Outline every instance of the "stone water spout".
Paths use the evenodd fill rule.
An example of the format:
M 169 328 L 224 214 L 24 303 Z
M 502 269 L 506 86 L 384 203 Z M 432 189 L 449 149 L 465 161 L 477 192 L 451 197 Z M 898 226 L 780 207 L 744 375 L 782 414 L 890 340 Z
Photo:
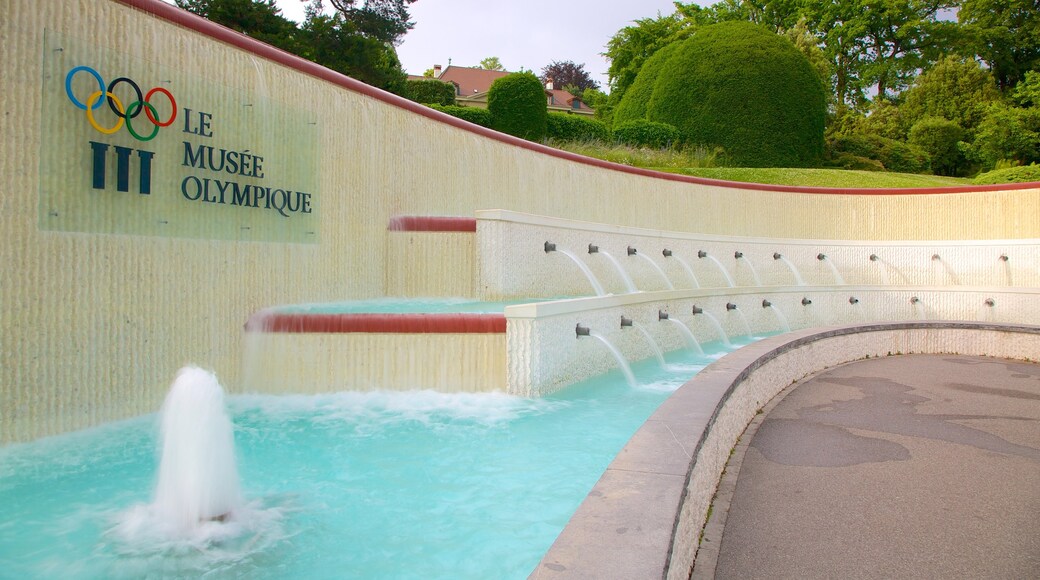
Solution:
M 598 253 L 599 251 L 599 247 L 595 245 L 590 243 L 588 246 L 588 253 L 591 254 Z
M 637 249 L 631 246 L 627 246 L 627 255 L 629 256 L 633 256 L 638 254 Z
M 659 321 L 662 320 L 668 320 L 669 318 L 669 313 L 666 312 L 662 310 L 659 310 Z
M 695 305 L 692 308 L 692 314 L 695 315 L 704 313 L 703 309 Z
M 733 303 L 729 302 L 726 305 L 726 310 L 729 311 L 735 310 L 737 309 L 737 305 Z
M 666 248 L 662 250 L 662 255 L 665 257 L 671 257 L 673 254 L 672 250 Z
M 556 251 L 556 244 L 549 241 L 545 241 L 544 245 L 544 249 L 545 253 L 554 252 Z
M 995 303 L 994 299 L 990 298 L 987 298 L 984 302 L 985 305 L 989 307 L 994 307 Z
M 816 257 L 818 261 L 823 261 L 827 260 L 827 256 L 825 254 L 821 253 L 818 253 Z
M 762 303 L 762 307 L 765 308 L 769 308 L 773 305 L 772 304 L 769 300 L 765 299 L 763 299 Z
M 775 260 L 779 260 L 783 258 L 783 256 L 782 254 L 778 252 L 774 252 L 773 255 L 773 259 Z
M 869 259 L 871 261 L 878 261 L 879 259 L 879 257 L 875 254 L 870 254 Z
M 703 251 L 704 250 L 699 250 L 697 253 L 698 258 L 702 259 L 708 256 L 707 252 Z
M 848 302 L 853 305 L 859 303 L 859 299 L 853 296 L 848 299 Z
M 576 326 L 576 337 L 586 336 L 590 336 L 590 328 L 582 325 L 579 322 Z
M 735 259 L 739 259 L 743 257 L 743 253 L 739 251 L 735 251 L 734 256 Z
M 999 260 L 1004 262 L 1008 262 L 1009 258 L 1007 254 L 1001 254 L 999 258 Z
M 628 327 L 632 327 L 633 325 L 633 320 L 624 316 L 621 316 L 620 323 L 620 327 L 623 328 Z
M 910 298 L 910 303 L 912 304 L 916 304 L 920 302 L 920 301 L 919 297 L 915 296 L 914 296 Z
M 931 256 L 931 260 L 936 261 L 941 261 L 941 258 L 939 254 L 934 254 Z
M 807 306 L 811 304 L 812 304 L 812 300 L 808 299 L 807 297 L 803 297 L 801 301 L 802 306 Z

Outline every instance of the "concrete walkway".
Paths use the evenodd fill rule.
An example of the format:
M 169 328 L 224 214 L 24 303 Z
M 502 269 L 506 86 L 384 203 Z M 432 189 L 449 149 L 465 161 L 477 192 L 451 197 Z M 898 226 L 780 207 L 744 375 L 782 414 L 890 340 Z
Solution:
M 857 361 L 823 372 L 793 386 L 754 423 L 731 467 L 740 466 L 735 477 L 724 478 L 693 575 L 699 578 L 757 578 L 1040 578 L 1040 365 L 996 359 L 942 355 L 912 355 Z

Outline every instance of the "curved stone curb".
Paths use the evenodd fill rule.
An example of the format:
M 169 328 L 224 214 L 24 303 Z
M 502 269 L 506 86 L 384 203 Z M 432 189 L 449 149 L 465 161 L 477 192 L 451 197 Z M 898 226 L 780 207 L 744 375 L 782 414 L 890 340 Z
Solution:
M 924 321 L 857 325 L 809 329 L 768 338 L 735 351 L 707 367 L 664 402 L 617 455 L 530 577 L 535 578 L 689 578 L 693 566 L 700 532 L 729 453 L 759 409 L 789 385 L 819 371 L 854 360 L 897 354 L 958 354 L 1030 360 L 1040 357 L 1040 327 L 967 322 Z

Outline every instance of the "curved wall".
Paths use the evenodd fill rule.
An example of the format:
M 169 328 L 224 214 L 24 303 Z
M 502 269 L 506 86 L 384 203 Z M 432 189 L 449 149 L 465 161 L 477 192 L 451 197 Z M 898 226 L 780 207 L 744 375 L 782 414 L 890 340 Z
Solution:
M 1040 197 L 1037 185 L 955 191 L 863 193 L 731 185 L 618 168 L 550 150 L 473 127 L 380 92 L 192 16 L 158 0 L 8 0 L 0 4 L 0 75 L 5 91 L 0 127 L 4 140 L 0 164 L 0 442 L 32 438 L 155 410 L 177 368 L 190 362 L 214 369 L 232 391 L 249 387 L 241 383 L 242 326 L 251 313 L 273 304 L 328 301 L 379 296 L 385 292 L 388 221 L 397 214 L 472 216 L 478 209 L 503 209 L 612 224 L 710 234 L 812 239 L 999 239 L 1040 237 Z M 64 99 L 49 67 L 59 58 L 71 57 L 54 39 L 69 39 L 109 74 L 151 75 L 155 83 L 194 78 L 178 93 L 202 101 L 219 97 L 228 111 L 236 96 L 297 118 L 308 135 L 307 152 L 288 146 L 267 145 L 269 159 L 312 164 L 315 242 L 273 241 L 206 225 L 193 228 L 189 210 L 171 210 L 187 227 L 176 235 L 162 233 L 161 221 L 121 232 L 102 219 L 62 229 L 48 228 L 43 194 L 69 194 L 46 187 L 55 163 L 69 178 L 85 180 L 91 163 L 89 148 L 80 157 L 55 154 L 55 147 L 73 139 L 72 128 L 55 121 L 54 99 Z M 224 133 L 248 144 L 248 121 Z M 93 197 L 76 198 L 70 207 L 90 209 Z M 150 196 L 177 199 L 181 191 L 155 191 Z M 266 136 L 275 144 L 285 130 Z M 206 132 L 200 117 L 193 130 Z

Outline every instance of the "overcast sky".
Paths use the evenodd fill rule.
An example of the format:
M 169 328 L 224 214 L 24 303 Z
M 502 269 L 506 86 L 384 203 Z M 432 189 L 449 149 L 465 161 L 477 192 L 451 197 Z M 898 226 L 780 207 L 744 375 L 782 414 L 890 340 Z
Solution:
M 497 56 L 508 71 L 524 68 L 540 74 L 542 68 L 555 60 L 583 64 L 593 79 L 606 89 L 608 61 L 600 55 L 609 39 L 618 31 L 637 19 L 675 12 L 672 0 L 418 0 L 409 7 L 414 28 L 406 34 L 397 50 L 404 69 L 410 74 L 420 75 L 435 64 L 467 66 L 476 66 L 486 57 Z M 276 0 L 285 17 L 298 21 L 302 20 L 305 3 L 298 0 Z M 697 2 L 709 6 L 714 0 Z

